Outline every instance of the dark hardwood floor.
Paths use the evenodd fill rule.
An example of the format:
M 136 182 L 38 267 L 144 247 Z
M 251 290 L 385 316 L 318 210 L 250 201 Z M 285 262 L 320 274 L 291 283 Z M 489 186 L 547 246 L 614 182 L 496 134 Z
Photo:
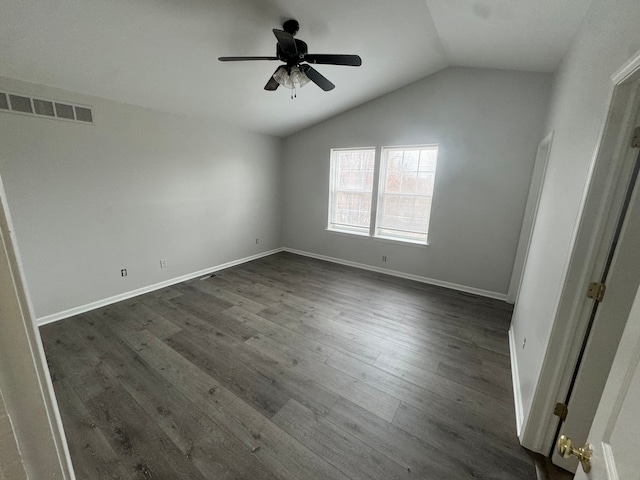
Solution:
M 78 479 L 249 479 L 253 480 L 408 479 L 536 479 L 533 463 L 516 439 L 507 334 L 512 308 L 502 302 L 289 254 L 281 253 L 216 273 L 210 278 L 192 280 L 40 328 Z

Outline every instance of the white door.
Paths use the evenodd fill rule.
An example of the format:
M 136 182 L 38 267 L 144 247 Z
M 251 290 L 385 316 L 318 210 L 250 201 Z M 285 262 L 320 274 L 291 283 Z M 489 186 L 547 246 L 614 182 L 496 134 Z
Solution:
M 613 234 L 612 245 L 603 245 L 599 254 L 607 259 L 601 276 L 593 279 L 606 282 L 606 292 L 602 303 L 594 305 L 592 321 L 582 357 L 568 401 L 568 414 L 565 421 L 560 428 L 560 433 L 572 438 L 576 443 L 583 444 L 586 440 L 602 391 L 604 387 L 628 316 L 640 283 L 640 201 L 640 153 L 637 148 L 630 148 L 627 153 L 628 163 L 634 167 L 618 188 L 620 198 L 624 198 L 620 214 L 610 217 L 610 228 L 618 233 Z M 564 459 L 556 451 L 552 457 L 553 463 L 575 473 L 578 463 L 574 458 Z M 639 115 L 636 125 L 640 125 Z M 585 297 L 586 302 L 594 302 Z
M 640 480 L 640 289 L 638 289 L 617 353 L 588 437 L 588 443 L 592 450 L 591 463 L 591 471 L 586 473 L 579 467 L 574 479 L 581 480 Z

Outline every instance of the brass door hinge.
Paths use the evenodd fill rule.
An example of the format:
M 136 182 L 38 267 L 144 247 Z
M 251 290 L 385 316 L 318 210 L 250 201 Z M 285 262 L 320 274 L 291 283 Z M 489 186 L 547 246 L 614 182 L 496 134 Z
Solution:
M 566 404 L 562 403 L 557 403 L 554 409 L 554 415 L 558 416 L 562 421 L 563 422 L 565 422 L 568 414 L 568 408 Z
M 631 147 L 634 148 L 640 148 L 640 127 L 636 127 L 634 130 L 632 138 Z
M 593 282 L 589 285 L 587 293 L 587 297 L 593 299 L 597 302 L 602 302 L 606 291 L 606 284 L 599 282 Z

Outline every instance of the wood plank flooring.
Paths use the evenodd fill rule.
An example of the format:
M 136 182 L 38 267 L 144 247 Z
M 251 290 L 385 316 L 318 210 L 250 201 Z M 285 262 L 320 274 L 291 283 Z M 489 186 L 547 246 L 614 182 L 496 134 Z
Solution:
M 502 302 L 285 253 L 281 253 L 112 305 L 40 328 L 78 479 L 217 479 L 285 480 L 512 479 L 535 480 L 534 464 L 516 439 L 507 334 L 512 309 Z

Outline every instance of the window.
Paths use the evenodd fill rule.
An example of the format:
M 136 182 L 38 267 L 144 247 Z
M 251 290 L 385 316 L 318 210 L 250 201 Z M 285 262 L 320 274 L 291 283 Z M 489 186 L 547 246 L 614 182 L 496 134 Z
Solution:
M 388 147 L 382 148 L 376 228 L 376 236 L 397 239 L 401 239 L 426 243 L 431 209 L 437 158 L 437 147 Z
M 331 179 L 329 217 L 329 229 L 369 235 L 371 216 L 373 185 L 375 162 L 375 148 L 367 149 L 333 149 L 331 155 Z
M 401 147 L 382 147 L 380 157 L 380 162 L 376 162 L 376 153 L 374 148 L 362 149 L 334 149 L 331 153 L 331 173 L 329 209 L 329 230 L 372 236 L 378 238 L 403 241 L 413 243 L 426 244 L 428 232 L 434 186 L 438 149 L 436 145 Z M 374 190 L 374 179 L 377 175 L 378 187 Z M 371 226 L 371 219 L 375 219 L 375 224 Z

